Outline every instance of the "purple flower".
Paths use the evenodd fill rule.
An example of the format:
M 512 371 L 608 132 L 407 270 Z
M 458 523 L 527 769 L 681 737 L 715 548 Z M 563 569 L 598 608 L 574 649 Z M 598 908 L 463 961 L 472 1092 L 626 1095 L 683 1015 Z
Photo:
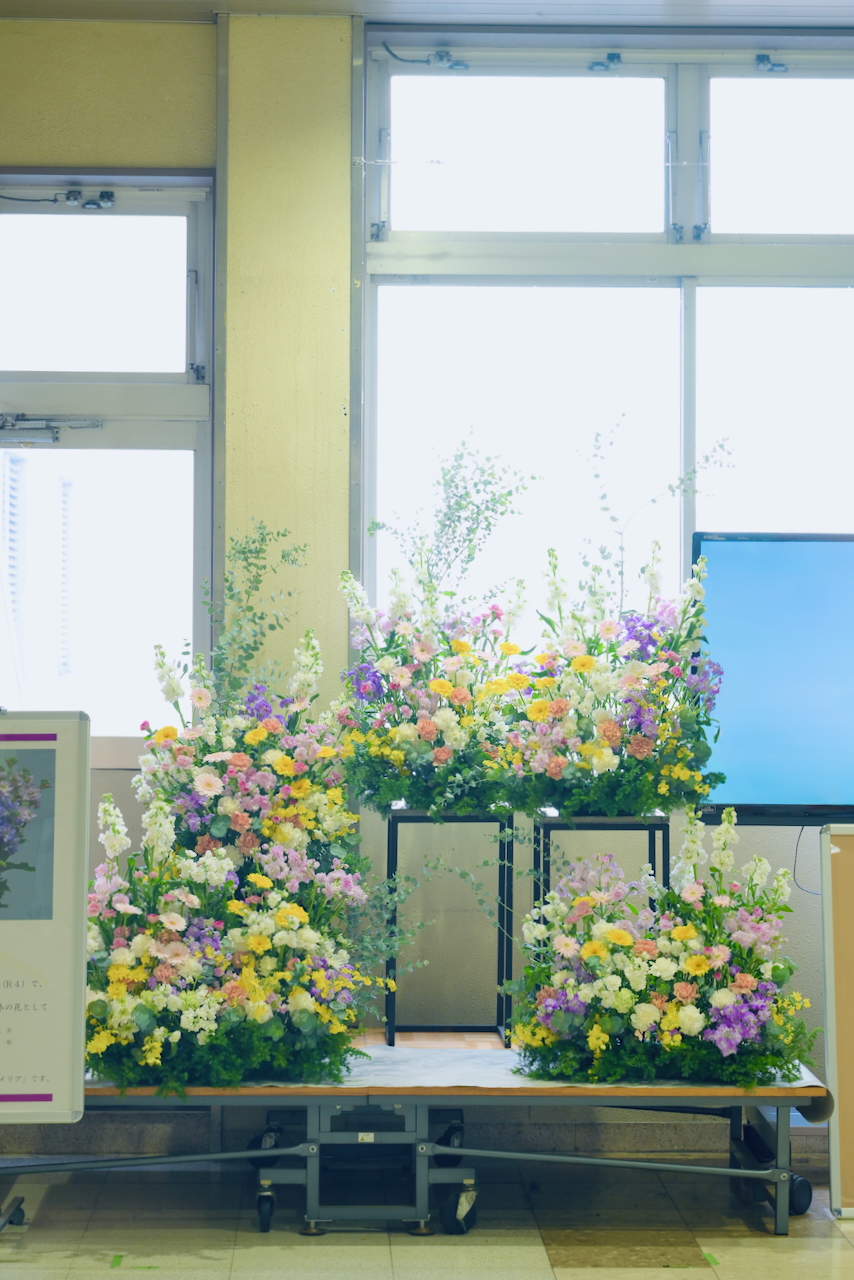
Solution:
M 367 701 L 383 696 L 383 686 L 381 676 L 371 663 L 365 662 L 358 665 L 346 673 L 352 679 L 354 692 L 357 698 L 362 701 Z
M 267 689 L 265 685 L 255 684 L 247 695 L 245 701 L 246 713 L 256 719 L 261 720 L 271 717 L 273 713 L 272 706 L 266 697 Z

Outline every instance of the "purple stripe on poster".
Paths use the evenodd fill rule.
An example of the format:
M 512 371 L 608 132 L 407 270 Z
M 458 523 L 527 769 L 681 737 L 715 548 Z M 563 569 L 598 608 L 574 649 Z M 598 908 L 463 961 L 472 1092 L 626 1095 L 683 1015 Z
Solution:
M 47 741 L 54 742 L 58 739 L 56 734 L 22 733 L 24 734 L 0 734 L 0 742 L 17 742 L 40 741 Z
M 53 1102 L 53 1094 L 0 1094 L 0 1103 L 17 1102 Z

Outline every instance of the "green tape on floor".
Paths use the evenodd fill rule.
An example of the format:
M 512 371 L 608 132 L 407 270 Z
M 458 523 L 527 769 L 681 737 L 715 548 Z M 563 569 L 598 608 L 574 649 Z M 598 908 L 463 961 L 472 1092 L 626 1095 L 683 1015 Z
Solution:
M 717 1259 L 712 1254 L 708 1253 L 704 1253 L 704 1256 L 707 1262 L 712 1266 L 716 1266 L 720 1265 Z
M 110 1266 L 111 1269 L 121 1267 L 123 1258 L 124 1255 L 114 1255 L 111 1261 Z

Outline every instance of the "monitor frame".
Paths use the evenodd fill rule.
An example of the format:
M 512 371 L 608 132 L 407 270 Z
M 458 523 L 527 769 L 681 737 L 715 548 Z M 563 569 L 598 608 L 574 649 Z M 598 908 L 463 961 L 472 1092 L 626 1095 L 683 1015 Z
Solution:
M 826 805 L 733 803 L 731 807 L 736 809 L 740 823 L 747 825 L 788 826 L 821 826 L 833 822 L 854 823 L 854 805 Z M 854 542 L 854 534 L 695 531 L 692 536 L 692 566 L 696 564 L 703 551 L 703 542 Z M 701 811 L 704 821 L 711 824 L 719 822 L 724 808 L 731 806 L 715 803 L 713 791 Z

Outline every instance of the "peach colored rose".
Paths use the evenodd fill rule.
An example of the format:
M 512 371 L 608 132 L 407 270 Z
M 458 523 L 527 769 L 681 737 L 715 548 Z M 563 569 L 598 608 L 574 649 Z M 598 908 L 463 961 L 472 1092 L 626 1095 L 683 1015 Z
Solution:
M 599 722 L 598 729 L 598 734 L 611 748 L 616 747 L 620 744 L 622 737 L 622 728 L 612 719 Z
M 729 984 L 731 989 L 739 993 L 749 992 L 755 990 L 758 985 L 758 979 L 752 975 L 743 971 L 739 971 L 735 976 L 732 983 Z
M 417 724 L 417 730 L 420 737 L 425 741 L 430 742 L 434 741 L 439 732 L 438 726 L 432 720 L 424 718 L 419 720 Z
M 673 989 L 676 999 L 685 1004 L 691 1003 L 696 999 L 699 989 L 695 983 L 686 982 L 682 981 L 675 984 Z
M 252 762 L 251 757 L 245 753 L 239 752 L 230 753 L 229 760 L 229 764 L 236 769 L 242 770 L 248 767 Z M 277 727 L 281 727 L 277 721 Z
M 470 702 L 472 697 L 470 691 L 464 687 L 456 687 L 450 696 L 450 701 L 457 706 L 463 706 Z
M 253 831 L 246 831 L 238 838 L 237 843 L 238 851 L 246 855 L 256 848 L 260 846 L 260 839 Z
M 451 759 L 453 752 L 451 748 L 447 747 L 439 747 L 433 749 L 433 759 L 434 765 L 439 766 L 446 764 Z
M 652 753 L 654 748 L 651 740 L 640 734 L 632 735 L 626 750 L 627 754 L 639 760 L 647 759 Z
M 667 996 L 658 992 L 653 992 L 650 997 L 651 1002 L 659 1009 L 664 1009 L 669 1001 Z
M 652 939 L 639 939 L 634 945 L 633 950 L 633 954 L 640 956 L 644 956 L 652 959 L 657 957 L 659 953 L 657 945 Z
M 548 761 L 545 772 L 551 779 L 560 780 L 567 763 L 567 759 L 559 755 L 552 755 Z
M 566 698 L 557 698 L 550 702 L 549 709 L 550 715 L 556 719 L 561 719 L 571 710 L 571 703 Z

